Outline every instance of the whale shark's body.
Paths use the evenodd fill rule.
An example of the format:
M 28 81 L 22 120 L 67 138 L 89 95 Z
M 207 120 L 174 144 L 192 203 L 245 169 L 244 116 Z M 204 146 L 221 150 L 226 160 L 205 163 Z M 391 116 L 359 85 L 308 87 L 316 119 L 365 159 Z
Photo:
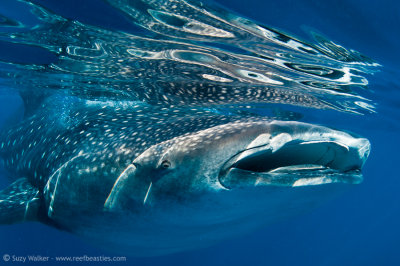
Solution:
M 262 118 L 243 118 L 202 109 L 167 109 L 151 107 L 132 103 L 115 105 L 106 103 L 62 99 L 62 101 L 50 100 L 41 111 L 3 133 L 0 143 L 0 154 L 4 166 L 11 177 L 18 177 L 14 183 L 0 193 L 0 223 L 7 224 L 25 221 L 39 221 L 77 234 L 102 246 L 125 254 L 144 255 L 157 255 L 171 253 L 208 245 L 220 240 L 243 233 L 276 220 L 307 210 L 345 184 L 359 183 L 362 178 L 360 170 L 369 153 L 370 146 L 367 140 L 339 131 L 319 126 L 297 122 L 268 121 Z

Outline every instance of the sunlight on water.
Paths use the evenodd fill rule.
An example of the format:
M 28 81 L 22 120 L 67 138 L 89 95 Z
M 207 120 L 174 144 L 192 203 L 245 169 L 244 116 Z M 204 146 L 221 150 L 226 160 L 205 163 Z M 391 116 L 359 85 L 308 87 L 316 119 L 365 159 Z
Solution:
M 375 104 L 362 95 L 368 87 L 368 75 L 377 71 L 379 64 L 355 51 L 347 49 L 316 33 L 310 32 L 314 42 L 303 41 L 277 30 L 234 15 L 220 8 L 212 8 L 195 1 L 149 1 L 107 0 L 109 4 L 124 13 L 134 25 L 144 28 L 147 32 L 135 34 L 101 28 L 66 19 L 30 1 L 20 1 L 20 16 L 0 9 L 0 46 L 5 47 L 0 54 L 1 65 L 0 84 L 31 94 L 42 94 L 56 91 L 89 99 L 105 98 L 110 99 L 142 101 L 153 105 L 170 106 L 245 106 L 250 109 L 256 106 L 279 103 L 289 106 L 299 106 L 363 114 L 375 112 Z M 20 52 L 13 56 L 7 54 L 7 46 Z

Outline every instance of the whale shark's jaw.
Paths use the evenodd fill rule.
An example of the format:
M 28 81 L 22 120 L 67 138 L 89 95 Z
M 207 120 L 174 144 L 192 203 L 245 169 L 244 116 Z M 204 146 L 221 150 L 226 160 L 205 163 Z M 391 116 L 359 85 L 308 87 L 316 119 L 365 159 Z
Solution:
M 355 138 L 349 135 L 344 137 L 320 140 L 316 139 L 307 140 L 305 139 L 298 139 L 294 140 L 285 134 L 281 134 L 269 140 L 270 142 L 264 144 L 262 139 L 267 137 L 259 137 L 249 145 L 247 149 L 238 153 L 227 161 L 221 169 L 219 175 L 219 181 L 221 185 L 228 189 L 258 186 L 284 186 L 291 187 L 317 185 L 336 183 L 358 184 L 363 180 L 361 169 L 369 154 L 370 148 L 370 144 L 368 140 L 363 138 Z

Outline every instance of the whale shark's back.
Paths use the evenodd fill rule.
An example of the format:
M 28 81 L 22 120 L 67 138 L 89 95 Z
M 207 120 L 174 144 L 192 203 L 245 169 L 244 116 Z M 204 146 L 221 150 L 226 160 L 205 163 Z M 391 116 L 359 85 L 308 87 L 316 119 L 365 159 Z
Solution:
M 39 186 L 43 186 L 47 182 L 47 178 L 63 164 L 78 154 L 106 154 L 110 156 L 121 156 L 125 153 L 134 158 L 152 145 L 180 136 L 236 120 L 243 119 L 244 116 L 228 115 L 213 109 L 187 108 L 165 108 L 152 106 L 136 102 L 90 101 L 74 97 L 56 96 L 47 98 L 40 107 L 21 122 L 7 129 L 2 130 L 0 134 L 0 156 L 3 160 L 4 167 L 16 176 L 26 176 Z

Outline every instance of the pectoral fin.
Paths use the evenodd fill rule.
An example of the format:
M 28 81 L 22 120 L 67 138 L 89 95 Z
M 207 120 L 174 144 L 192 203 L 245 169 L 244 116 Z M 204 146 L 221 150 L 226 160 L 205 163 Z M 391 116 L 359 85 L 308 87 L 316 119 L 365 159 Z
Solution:
M 20 178 L 9 186 L 0 192 L 0 224 L 11 224 L 26 221 L 37 220 L 38 210 L 40 206 L 39 194 L 39 190 L 30 183 L 27 178 Z

